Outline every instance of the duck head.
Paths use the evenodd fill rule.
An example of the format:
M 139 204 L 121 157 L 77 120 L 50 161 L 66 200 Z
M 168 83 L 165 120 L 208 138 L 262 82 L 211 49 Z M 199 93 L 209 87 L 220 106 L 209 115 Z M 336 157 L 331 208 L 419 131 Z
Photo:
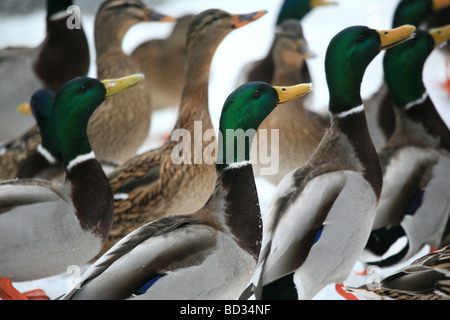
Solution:
M 107 0 L 102 3 L 97 12 L 95 20 L 95 35 L 96 51 L 107 48 L 110 43 L 119 41 L 121 42 L 127 31 L 134 25 L 141 22 L 162 21 L 175 21 L 174 17 L 158 13 L 146 7 L 142 1 L 138 0 Z
M 395 106 L 400 107 L 405 107 L 410 103 L 416 101 L 421 98 L 426 91 L 422 79 L 423 68 L 426 61 L 433 49 L 450 40 L 450 25 L 432 29 L 427 31 L 423 30 L 416 30 L 416 35 L 413 39 L 387 51 L 383 60 L 383 64 L 385 79 L 391 93 Z
M 335 1 L 319 0 L 285 0 L 282 5 L 278 17 L 276 24 L 279 25 L 284 21 L 288 19 L 294 19 L 298 21 L 300 20 L 308 13 L 313 9 L 320 6 L 332 5 L 337 3 Z
M 60 156 L 56 139 L 51 120 L 51 116 L 54 98 L 55 96 L 54 92 L 49 90 L 39 90 L 32 95 L 29 103 L 24 103 L 18 107 L 18 112 L 27 115 L 33 115 L 39 128 L 39 132 L 41 136 L 41 144 L 51 155 L 54 159 L 60 159 Z
M 267 11 L 263 10 L 247 14 L 232 14 L 219 9 L 211 9 L 202 12 L 195 16 L 189 26 L 188 32 L 187 43 L 188 48 L 192 47 L 194 43 L 203 42 L 209 42 L 213 41 L 216 43 L 220 43 L 228 33 L 235 29 L 239 28 L 256 20 L 263 16 Z
M 308 83 L 291 86 L 273 86 L 263 82 L 250 82 L 240 86 L 228 96 L 224 104 L 221 115 L 219 125 L 219 131 L 221 135 L 219 142 L 219 154 L 218 159 L 223 161 L 217 163 L 217 168 L 222 168 L 231 163 L 249 160 L 249 151 L 252 139 L 262 121 L 278 106 L 286 102 L 304 95 L 312 90 L 312 84 Z M 236 139 L 245 138 L 245 150 L 237 150 L 239 143 Z M 227 146 L 227 137 L 230 130 L 233 135 L 234 141 L 229 141 Z
M 417 27 L 422 22 L 429 13 L 438 11 L 447 6 L 450 6 L 450 0 L 401 0 L 395 10 L 393 22 L 393 27 L 397 27 L 406 24 L 411 24 Z
M 55 130 L 59 149 L 66 167 L 78 156 L 88 154 L 92 152 L 87 135 L 87 126 L 90 117 L 97 108 L 105 99 L 114 95 L 137 84 L 145 78 L 141 73 L 117 79 L 99 80 L 87 77 L 79 77 L 72 80 L 63 85 L 56 95 L 54 101 L 52 115 L 52 120 Z
M 354 26 L 344 29 L 333 37 L 328 46 L 325 58 L 325 68 L 326 76 L 330 97 L 329 109 L 332 114 L 337 114 L 351 110 L 351 109 L 362 105 L 362 100 L 360 94 L 360 88 L 365 70 L 372 60 L 382 51 L 390 48 L 414 37 L 415 26 L 407 25 L 390 30 L 377 30 L 371 29 L 365 26 Z

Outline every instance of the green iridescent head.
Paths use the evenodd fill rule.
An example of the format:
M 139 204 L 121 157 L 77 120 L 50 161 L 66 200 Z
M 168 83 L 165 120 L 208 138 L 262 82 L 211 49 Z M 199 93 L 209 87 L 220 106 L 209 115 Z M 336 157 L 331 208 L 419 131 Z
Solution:
M 92 152 L 87 135 L 87 126 L 90 117 L 105 99 L 137 84 L 144 78 L 142 74 L 138 74 L 117 79 L 105 80 L 99 80 L 87 77 L 79 77 L 69 81 L 58 91 L 55 97 L 52 116 L 52 119 L 58 142 L 58 146 L 64 162 L 66 166 L 78 156 Z
M 426 91 L 422 78 L 424 64 L 434 48 L 447 41 L 450 40 L 450 25 L 444 27 L 436 28 L 427 31 L 417 29 L 415 38 L 387 51 L 383 60 L 383 64 L 385 79 L 390 91 L 395 106 L 400 107 L 404 107 L 411 103 L 418 101 L 423 97 Z
M 360 87 L 366 68 L 381 50 L 385 50 L 411 38 L 415 30 L 415 27 L 407 25 L 395 29 L 378 31 L 364 26 L 354 26 L 346 28 L 333 37 L 328 46 L 325 59 L 325 68 L 326 76 L 330 97 L 329 109 L 331 113 L 336 114 L 348 111 L 363 104 L 360 94 Z
M 308 13 L 315 7 L 336 4 L 336 1 L 318 0 L 285 0 L 282 5 L 275 25 L 280 25 L 284 21 L 290 19 L 294 19 L 299 21 Z
M 410 24 L 415 26 L 419 26 L 423 21 L 429 13 L 440 10 L 445 7 L 450 5 L 450 0 L 403 0 L 399 2 L 399 3 L 395 11 L 393 21 L 393 27 L 397 27 L 406 24 Z
M 41 145 L 56 159 L 60 159 L 61 157 L 59 153 L 58 146 L 53 126 L 51 120 L 52 108 L 55 95 L 51 90 L 39 90 L 32 95 L 29 103 L 26 103 L 19 106 L 18 111 L 23 114 L 32 114 L 35 119 L 38 126 L 41 137 Z
M 218 140 L 223 143 L 219 145 L 219 154 L 217 164 L 218 168 L 222 168 L 231 163 L 249 160 L 249 151 L 252 139 L 254 134 L 263 120 L 279 105 L 293 99 L 304 95 L 312 89 L 312 84 L 301 84 L 283 87 L 279 86 L 272 86 L 263 82 L 249 82 L 239 87 L 229 95 L 224 104 L 219 124 L 219 129 L 222 139 Z M 245 148 L 238 150 L 240 145 L 245 145 Z

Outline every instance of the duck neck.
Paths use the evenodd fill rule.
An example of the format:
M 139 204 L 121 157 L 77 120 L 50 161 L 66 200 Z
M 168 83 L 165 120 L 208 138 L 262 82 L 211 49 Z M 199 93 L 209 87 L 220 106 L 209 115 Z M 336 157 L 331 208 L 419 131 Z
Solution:
M 109 235 L 113 219 L 113 209 L 114 205 L 113 196 L 109 182 L 102 168 L 95 158 L 86 157 L 86 159 L 80 160 L 67 170 L 66 180 L 71 184 L 71 196 L 77 217 L 83 230 L 88 230 L 101 239 L 105 243 Z
M 353 109 L 349 112 L 332 115 L 330 127 L 327 131 L 323 140 L 327 142 L 325 150 L 331 154 L 335 160 L 333 160 L 334 164 L 342 168 L 349 168 L 357 171 L 361 171 L 366 180 L 369 182 L 378 199 L 381 193 L 382 179 L 381 168 L 377 153 L 370 136 L 363 107 L 362 105 Z M 335 150 L 330 153 L 329 150 Z
M 235 166 L 236 164 L 249 163 L 250 161 L 250 155 L 251 143 L 256 132 L 256 130 L 250 129 L 244 132 L 242 129 L 232 130 L 219 128 L 219 133 L 218 154 L 216 162 L 216 166 L 217 170 L 223 170 Z
M 70 131 L 66 131 L 62 134 L 71 134 L 71 139 L 67 139 L 63 142 L 59 141 L 59 149 L 61 153 L 65 167 L 69 170 L 71 166 L 75 163 L 79 162 L 78 158 L 79 159 L 85 157 L 94 157 L 94 155 L 87 136 L 86 134 L 79 133 L 75 129 Z M 87 126 L 83 129 L 86 133 Z
M 415 103 L 405 110 L 403 109 L 396 108 L 397 114 L 405 113 L 402 118 L 406 117 L 416 123 L 420 123 L 422 130 L 426 131 L 426 136 L 422 136 L 420 143 L 431 142 L 428 145 L 435 147 L 440 147 L 450 151 L 450 131 L 435 107 L 429 96 L 425 92 L 424 98 Z M 417 134 L 418 128 L 411 134 L 413 135 Z
M 187 47 L 187 61 L 185 77 L 185 82 L 179 108 L 179 114 L 175 128 L 183 128 L 189 130 L 193 128 L 194 121 L 203 121 L 202 126 L 203 130 L 212 128 L 212 123 L 210 117 L 208 106 L 208 97 L 209 79 L 212 60 L 216 49 L 209 44 L 198 43 Z
M 351 66 L 351 62 L 350 60 L 330 62 L 326 59 L 326 76 L 329 93 L 329 111 L 333 114 L 339 114 L 339 113 L 353 110 L 358 107 L 362 106 L 362 100 L 360 94 L 360 88 L 364 73 L 364 68 L 356 68 Z
M 75 108 L 70 109 L 65 105 L 59 105 L 55 101 L 52 117 L 55 130 L 56 139 L 61 157 L 65 167 L 68 171 L 71 165 L 80 158 L 86 157 L 86 155 L 93 156 L 93 152 L 89 140 L 87 133 L 88 119 L 104 99 L 105 98 L 101 98 L 94 102 L 86 114 L 81 115 L 77 114 L 78 110 Z M 62 114 L 66 114 L 73 112 L 70 116 L 62 116 Z
M 413 66 L 410 68 L 402 68 L 401 71 L 388 67 L 384 67 L 385 80 L 387 84 L 395 106 L 398 107 L 407 109 L 426 100 L 427 94 L 426 89 L 423 82 L 422 77 L 423 66 Z M 386 57 L 383 62 L 386 64 Z
M 260 249 L 262 237 L 262 222 L 257 191 L 254 179 L 252 165 L 247 161 L 239 163 L 235 163 L 217 171 L 216 195 L 225 201 L 225 223 L 230 231 L 235 237 L 235 239 L 239 246 L 251 254 L 257 262 Z

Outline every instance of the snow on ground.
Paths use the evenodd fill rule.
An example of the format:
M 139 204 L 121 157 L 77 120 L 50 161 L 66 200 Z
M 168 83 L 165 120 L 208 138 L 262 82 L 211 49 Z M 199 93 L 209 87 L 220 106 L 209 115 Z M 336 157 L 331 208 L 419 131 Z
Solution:
M 156 10 L 176 17 L 189 13 L 197 13 L 210 8 L 220 8 L 233 13 L 247 13 L 263 9 L 269 10 L 267 14 L 259 20 L 229 34 L 218 48 L 212 63 L 210 90 L 210 113 L 216 129 L 223 103 L 230 92 L 234 89 L 239 70 L 246 63 L 263 57 L 267 52 L 273 39 L 274 24 L 282 0 L 226 0 L 142 0 L 150 7 Z M 379 29 L 390 29 L 393 13 L 398 1 L 386 0 L 369 0 L 363 1 L 337 0 L 338 5 L 319 8 L 312 11 L 302 21 L 304 32 L 311 48 L 317 55 L 309 64 L 314 84 L 313 107 L 317 111 L 326 112 L 328 97 L 323 64 L 326 48 L 330 39 L 343 28 L 353 25 L 365 25 Z M 40 43 L 44 37 L 45 28 L 44 19 L 45 14 L 44 9 L 27 13 L 15 14 L 14 9 L 0 12 L 0 25 L 2 30 L 9 30 L 1 33 L 0 48 L 19 45 L 34 46 Z M 426 62 L 424 73 L 426 86 L 439 111 L 448 125 L 450 124 L 450 98 L 438 86 L 444 80 L 445 74 L 443 54 L 436 49 Z M 169 34 L 173 23 L 141 23 L 131 28 L 125 37 L 123 45 L 125 52 L 129 52 L 141 42 L 148 39 L 165 37 Z M 19 290 L 24 291 L 36 288 L 43 288 L 53 299 L 62 294 L 73 284 L 74 278 L 77 274 L 76 270 L 69 273 L 35 281 L 14 284 Z M 169 132 L 175 120 L 176 110 L 176 107 L 154 113 L 148 143 L 139 151 L 142 152 L 160 143 L 159 137 Z M 96 73 L 93 40 L 94 14 L 97 6 L 102 1 L 74 0 L 81 8 L 82 22 L 90 44 L 92 58 L 89 75 L 95 77 Z M 382 52 L 371 64 L 366 71 L 361 90 L 362 98 L 367 97 L 376 90 L 381 83 L 382 75 L 381 64 Z M 272 185 L 257 176 L 256 180 L 263 213 L 274 190 Z M 344 284 L 358 286 L 375 277 L 383 277 L 395 271 L 397 267 L 382 270 L 381 275 L 374 273 L 364 277 L 351 274 Z M 327 286 L 314 299 L 342 299 L 335 291 L 333 286 Z M 362 271 L 363 266 L 357 262 L 353 271 Z M 418 256 L 426 253 L 429 248 L 425 248 Z

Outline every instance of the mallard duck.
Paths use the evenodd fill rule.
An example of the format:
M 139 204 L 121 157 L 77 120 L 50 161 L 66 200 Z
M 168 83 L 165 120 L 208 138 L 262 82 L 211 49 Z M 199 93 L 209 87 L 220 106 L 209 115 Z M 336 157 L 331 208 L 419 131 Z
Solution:
M 150 96 L 152 109 L 156 110 L 172 106 L 178 106 L 181 96 L 184 84 L 186 60 L 186 40 L 188 27 L 195 15 L 189 14 L 178 18 L 170 36 L 165 39 L 152 39 L 141 44 L 133 51 L 131 55 L 145 75 L 150 74 L 153 76 L 147 78 L 145 83 L 146 89 L 150 91 Z
M 283 21 L 292 19 L 299 21 L 308 13 L 313 9 L 320 6 L 324 6 L 336 4 L 336 1 L 318 0 L 284 0 L 277 17 L 276 23 L 276 27 L 279 27 Z M 244 66 L 243 70 L 240 72 L 239 76 L 238 83 L 244 83 L 248 81 L 263 81 L 269 83 L 272 81 L 274 74 L 274 65 L 273 56 L 274 42 L 267 54 L 263 59 L 257 61 L 253 61 Z M 299 71 L 302 80 L 310 82 L 311 78 L 307 64 L 305 62 Z
M 429 29 L 446 25 L 450 23 L 450 4 L 444 8 L 429 15 L 425 20 L 423 24 L 425 29 Z M 445 62 L 444 61 L 445 67 L 445 79 L 443 83 L 441 83 L 442 88 L 450 95 L 450 43 L 446 43 L 448 44 L 444 44 L 440 47 L 440 51 L 443 53 Z
M 450 300 L 450 246 L 447 246 L 428 254 L 414 261 L 409 265 L 401 269 L 383 280 L 379 283 L 372 283 L 369 285 L 364 285 L 358 288 L 350 287 L 345 287 L 345 290 L 356 295 L 369 299 L 386 300 Z
M 363 100 L 370 134 L 373 142 L 377 150 L 382 148 L 392 134 L 395 128 L 395 115 L 391 95 L 384 80 L 379 89 L 367 99 Z M 438 11 L 450 5 L 450 0 L 401 0 L 398 4 L 394 13 L 392 27 L 394 28 L 406 24 L 410 24 L 419 27 L 426 17 L 433 13 Z
M 118 96 L 104 102 L 90 120 L 88 127 L 88 135 L 91 140 L 93 150 L 101 163 L 116 165 L 121 164 L 136 154 L 138 150 L 147 138 L 150 128 L 152 110 L 148 91 L 143 84 L 131 89 Z M 94 30 L 96 54 L 97 78 L 113 78 L 121 75 L 141 72 L 141 67 L 129 56 L 122 50 L 122 42 L 125 35 L 131 26 L 144 21 L 174 21 L 173 17 L 160 14 L 147 8 L 140 0 L 107 0 L 102 3 L 96 14 Z M 147 78 L 153 76 L 149 74 Z
M 40 45 L 34 48 L 22 47 L 7 47 L 0 51 L 0 74 L 3 75 L 0 82 L 0 107 L 2 111 L 0 130 L 0 142 L 5 143 L 20 136 L 35 125 L 33 118 L 20 116 L 16 111 L 17 106 L 28 100 L 34 92 L 40 89 L 48 89 L 55 92 L 66 82 L 74 77 L 87 75 L 90 64 L 90 59 L 88 43 L 81 24 L 80 28 L 68 29 L 66 22 L 71 13 L 66 12 L 67 8 L 72 4 L 72 0 L 47 0 L 46 37 Z M 11 172 L 17 171 L 16 166 Z M 66 66 L 61 69 L 61 65 Z
M 20 113 L 27 114 L 33 114 L 39 128 L 39 132 L 41 137 L 41 142 L 35 149 L 30 151 L 25 159 L 20 164 L 15 177 L 19 179 L 32 178 L 39 178 L 47 180 L 60 179 L 64 179 L 64 167 L 62 164 L 62 159 L 58 149 L 58 144 L 51 119 L 51 115 L 55 93 L 52 91 L 42 89 L 34 93 L 29 103 L 23 104 L 18 107 Z
M 263 239 L 257 268 L 250 284 L 242 294 L 241 299 L 248 298 L 254 295 L 256 299 L 311 299 L 325 286 L 332 283 L 341 284 L 347 278 L 365 245 L 370 232 L 382 186 L 382 176 L 377 154 L 369 136 L 360 93 L 360 86 L 366 68 L 379 52 L 411 38 L 415 29 L 413 26 L 403 26 L 394 30 L 379 31 L 362 26 L 352 26 L 341 31 L 332 38 L 327 49 L 325 59 L 325 70 L 330 98 L 329 105 L 330 125 L 316 150 L 306 164 L 286 175 L 276 188 L 263 220 Z
M 64 183 L 55 183 L 38 179 L 26 179 L 5 181 L 0 183 L 0 262 L 0 277 L 7 277 L 14 281 L 27 281 L 65 272 L 69 265 L 82 265 L 95 257 L 107 239 L 112 222 L 113 210 L 113 196 L 107 178 L 92 152 L 86 132 L 89 117 L 106 98 L 134 85 L 143 79 L 143 75 L 133 75 L 124 78 L 100 81 L 96 79 L 81 77 L 76 78 L 63 85 L 55 97 L 53 108 L 53 118 L 59 149 L 66 171 L 66 179 Z
M 275 110 L 263 121 L 258 129 L 258 137 L 252 145 L 252 152 L 262 157 L 266 154 L 277 155 L 277 163 L 264 164 L 263 159 L 254 159 L 253 166 L 256 174 L 277 185 L 286 174 L 305 163 L 317 147 L 328 125 L 328 118 L 306 109 L 302 98 L 288 102 L 283 108 Z M 305 60 L 312 54 L 303 38 L 301 27 L 297 20 L 290 19 L 282 22 L 276 35 L 273 48 L 274 75 L 270 83 L 276 85 L 290 85 L 303 82 L 299 70 L 303 67 Z M 277 134 L 272 140 L 273 129 L 277 130 Z M 266 135 L 260 136 L 262 131 Z
M 109 177 L 115 200 L 115 212 L 113 228 L 107 248 L 139 226 L 149 221 L 169 215 L 178 214 L 182 212 L 194 212 L 203 206 L 213 191 L 216 174 L 214 167 L 214 159 L 197 158 L 203 156 L 205 148 L 211 148 L 215 142 L 204 138 L 209 134 L 213 141 L 215 136 L 208 108 L 208 89 L 210 70 L 213 55 L 224 37 L 233 30 L 243 26 L 261 17 L 266 11 L 261 11 L 244 15 L 235 15 L 221 10 L 211 9 L 198 14 L 191 23 L 188 33 L 187 46 L 187 55 L 186 78 L 177 121 L 172 132 L 176 135 L 181 132 L 190 135 L 180 142 L 180 136 L 172 138 L 159 147 L 136 156 L 114 170 Z M 191 136 L 196 140 L 191 150 L 196 151 L 185 155 L 183 161 L 174 161 L 173 156 L 180 145 L 188 143 Z
M 422 78 L 423 67 L 427 58 L 436 46 L 450 38 L 450 26 L 433 29 L 429 31 L 416 30 L 416 38 L 385 53 L 384 64 L 385 80 L 392 95 L 396 116 L 396 129 L 384 147 L 380 150 L 379 155 L 383 171 L 383 188 L 372 232 L 361 260 L 366 263 L 387 266 L 405 261 L 415 255 L 427 244 L 436 247 L 440 244 L 446 224 L 450 215 L 450 131 L 438 113 L 425 88 Z
M 223 137 L 218 144 L 219 155 L 215 167 L 217 175 L 214 191 L 203 207 L 194 213 L 166 217 L 147 223 L 122 239 L 90 267 L 75 288 L 66 295 L 66 299 L 235 299 L 246 286 L 256 265 L 262 234 L 261 218 L 256 188 L 249 153 L 249 144 L 259 124 L 274 108 L 286 101 L 306 94 L 311 88 L 311 84 L 301 84 L 289 87 L 275 87 L 259 81 L 243 85 L 234 91 L 225 101 L 220 120 L 219 129 Z M 250 140 L 243 150 L 236 151 L 234 138 L 246 140 L 246 135 L 241 136 L 237 134 L 230 143 L 225 132 L 240 130 L 250 133 Z

